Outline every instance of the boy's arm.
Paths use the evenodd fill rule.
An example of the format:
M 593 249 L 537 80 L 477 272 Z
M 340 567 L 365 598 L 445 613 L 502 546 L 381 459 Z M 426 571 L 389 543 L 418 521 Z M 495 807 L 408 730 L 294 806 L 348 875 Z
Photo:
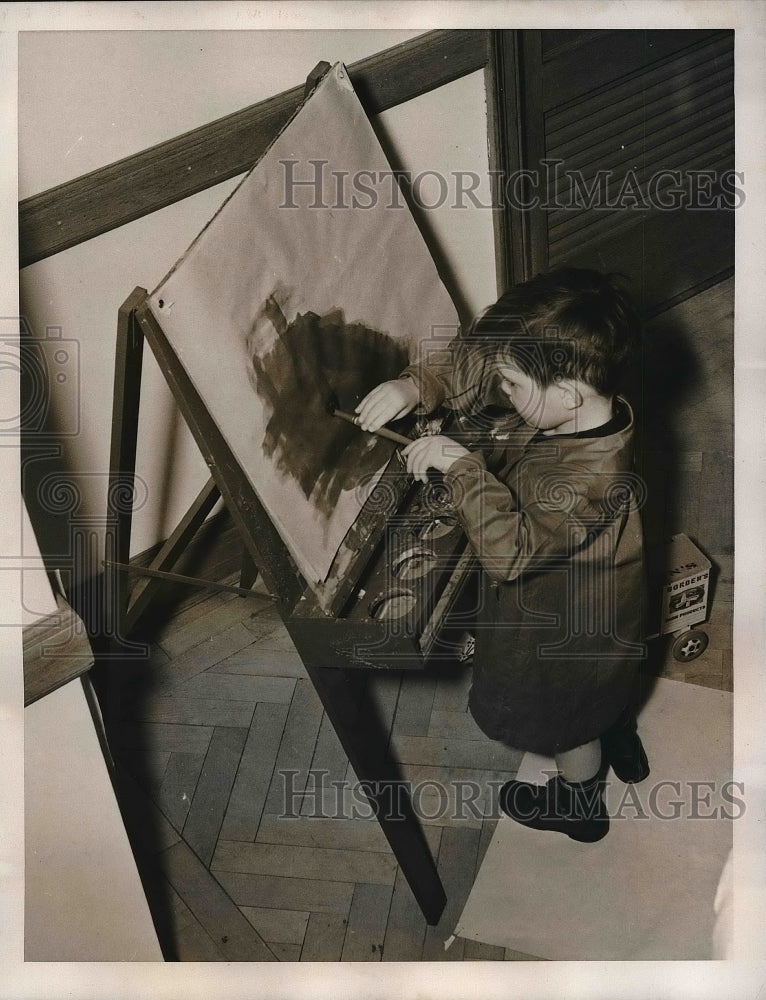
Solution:
M 422 413 L 432 413 L 442 405 L 467 413 L 480 410 L 489 403 L 508 408 L 510 402 L 498 389 L 499 381 L 491 355 L 477 348 L 469 339 L 459 335 L 448 343 L 433 341 L 421 345 L 422 359 L 406 367 L 397 379 L 382 383 L 370 392 L 354 409 L 364 430 L 374 431 L 390 420 L 397 419 L 416 408 Z
M 368 393 L 355 408 L 360 426 L 365 430 L 374 431 L 391 420 L 400 418 L 415 409 L 423 413 L 431 413 L 450 400 L 452 393 L 453 368 L 452 359 L 455 353 L 453 342 L 441 349 L 430 351 L 427 363 L 421 361 L 410 365 L 401 372 L 398 378 L 381 383 Z
M 451 393 L 452 370 L 443 365 L 438 368 L 419 362 L 409 366 L 400 374 L 399 378 L 412 381 L 417 389 L 418 397 L 418 407 L 424 414 L 432 413 L 445 403 Z
M 574 530 L 588 530 L 578 516 L 588 505 L 587 498 L 568 489 L 548 490 L 547 494 L 520 509 L 515 492 L 490 473 L 481 454 L 474 452 L 455 461 L 444 474 L 445 482 L 451 487 L 455 508 L 473 549 L 489 576 L 497 582 L 511 581 L 527 570 L 548 565 L 557 559 L 565 560 L 571 550 Z
M 421 344 L 421 359 L 405 368 L 399 377 L 403 379 L 411 379 L 418 388 L 421 412 L 431 413 L 443 405 L 456 409 L 461 408 L 465 410 L 476 408 L 479 398 L 491 380 L 487 376 L 488 358 L 486 354 L 478 351 L 469 339 L 459 335 L 448 343 L 440 345 L 434 341 Z

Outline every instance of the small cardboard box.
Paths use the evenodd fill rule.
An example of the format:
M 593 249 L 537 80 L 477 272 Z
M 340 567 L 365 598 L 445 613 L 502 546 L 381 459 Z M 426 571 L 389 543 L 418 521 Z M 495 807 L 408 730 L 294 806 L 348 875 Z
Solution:
M 707 608 L 711 563 L 685 534 L 674 535 L 665 550 L 662 580 L 662 600 L 660 634 L 675 632 L 705 620 L 707 613 Z

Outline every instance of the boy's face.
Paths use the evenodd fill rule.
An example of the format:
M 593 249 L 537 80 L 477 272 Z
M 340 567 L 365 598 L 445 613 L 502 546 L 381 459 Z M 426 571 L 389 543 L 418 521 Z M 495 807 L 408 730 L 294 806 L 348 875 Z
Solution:
M 537 384 L 533 378 L 508 361 L 497 366 L 501 379 L 501 390 L 526 423 L 535 428 L 552 431 L 571 421 L 572 417 L 571 407 L 565 405 L 564 393 L 557 383 L 544 387 Z

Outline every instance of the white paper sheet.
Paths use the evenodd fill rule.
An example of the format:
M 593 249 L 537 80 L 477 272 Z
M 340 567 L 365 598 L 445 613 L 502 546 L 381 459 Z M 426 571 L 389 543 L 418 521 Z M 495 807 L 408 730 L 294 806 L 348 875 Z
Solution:
M 736 817 L 742 813 L 742 791 L 731 784 L 732 694 L 674 681 L 659 680 L 638 720 L 652 773 L 643 783 L 626 787 L 610 771 L 607 804 L 612 819 L 609 834 L 596 844 L 580 844 L 563 835 L 527 829 L 504 816 L 499 823 L 454 934 L 551 960 L 687 960 L 711 958 L 716 888 L 732 843 L 733 821 L 723 818 L 721 809 Z
M 395 184 L 388 163 L 342 65 L 335 66 L 149 300 L 154 313 L 308 582 L 324 581 L 338 547 L 391 453 L 391 446 L 325 414 L 327 399 L 334 390 L 342 409 L 350 409 L 376 382 L 393 377 L 417 354 L 419 342 L 454 335 L 458 318 L 420 233 Z

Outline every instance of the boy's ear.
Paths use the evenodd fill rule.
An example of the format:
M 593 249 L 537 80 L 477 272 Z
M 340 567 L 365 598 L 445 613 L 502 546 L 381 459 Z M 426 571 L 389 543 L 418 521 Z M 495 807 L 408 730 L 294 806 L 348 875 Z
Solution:
M 583 402 L 583 394 L 580 387 L 576 381 L 572 380 L 561 380 L 558 385 L 563 405 L 568 409 L 574 410 L 580 407 Z

